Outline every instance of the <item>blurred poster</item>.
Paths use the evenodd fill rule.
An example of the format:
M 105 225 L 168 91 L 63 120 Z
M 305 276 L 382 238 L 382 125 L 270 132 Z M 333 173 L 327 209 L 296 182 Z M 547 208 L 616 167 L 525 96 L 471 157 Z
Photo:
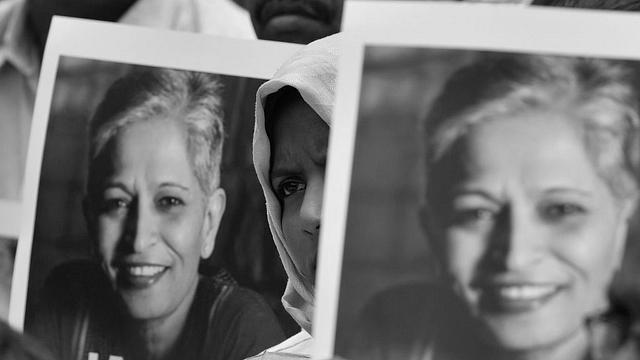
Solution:
M 628 36 L 639 22 L 635 15 L 475 4 L 348 2 L 345 6 L 344 31 L 352 35 L 344 38 L 335 117 L 329 153 L 328 167 L 319 258 L 317 314 L 314 324 L 318 359 L 334 356 L 349 359 L 492 359 L 515 354 L 579 359 L 587 354 L 593 358 L 637 357 L 637 339 L 631 330 L 637 322 L 639 289 L 638 272 L 640 218 L 637 209 L 640 123 L 638 119 L 638 76 L 640 52 Z
M 286 279 L 273 245 L 266 220 L 263 196 L 251 163 L 251 142 L 254 118 L 255 91 L 266 79 L 270 78 L 283 61 L 299 49 L 298 45 L 255 40 L 240 40 L 58 17 L 53 22 L 43 62 L 35 109 L 28 159 L 19 246 L 17 251 L 9 322 L 20 330 L 33 310 L 45 280 L 54 268 L 71 261 L 93 261 L 98 250 L 91 246 L 82 205 L 86 190 L 89 149 L 88 124 L 102 98 L 115 81 L 135 70 L 168 69 L 179 74 L 196 73 L 216 77 L 225 132 L 220 185 L 226 192 L 226 210 L 218 228 L 213 254 L 200 263 L 200 274 L 214 273 L 220 268 L 226 268 L 240 284 L 261 292 L 276 312 Z

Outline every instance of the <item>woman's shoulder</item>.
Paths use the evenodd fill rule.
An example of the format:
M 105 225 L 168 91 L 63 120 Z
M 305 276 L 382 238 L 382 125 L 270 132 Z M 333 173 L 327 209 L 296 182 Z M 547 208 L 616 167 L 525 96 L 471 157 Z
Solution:
M 199 286 L 199 292 L 208 299 L 212 306 L 216 308 L 219 313 L 223 309 L 226 314 L 235 314 L 240 315 L 244 313 L 257 311 L 260 312 L 264 311 L 272 313 L 271 309 L 263 297 L 256 292 L 247 288 L 240 286 L 230 274 L 225 269 L 220 269 L 212 275 L 206 276 L 201 276 Z
M 9 325 L 2 321 L 0 321 L 0 359 L 41 360 L 50 360 L 55 359 L 53 355 L 40 342 L 28 335 L 19 333 L 12 329 Z
M 376 321 L 380 325 L 404 324 L 403 328 L 410 324 L 419 324 L 421 319 L 432 323 L 433 319 L 440 315 L 443 308 L 451 304 L 451 300 L 450 292 L 441 285 L 420 283 L 409 283 L 388 288 L 374 295 L 365 305 L 360 317 L 363 321 L 372 320 Z M 413 321 L 406 322 L 409 318 Z
M 108 281 L 101 267 L 94 262 L 89 260 L 80 259 L 63 263 L 55 267 L 47 276 L 43 286 L 38 295 L 38 302 L 45 302 L 49 304 L 56 304 L 60 306 L 64 305 L 72 309 L 77 307 L 72 305 L 82 302 L 110 298 L 110 287 Z
M 349 359 L 382 359 L 395 358 L 412 359 L 417 358 L 422 359 L 424 354 L 430 350 L 434 334 L 451 313 L 450 307 L 452 303 L 450 291 L 440 285 L 420 283 L 411 283 L 391 287 L 382 291 L 375 295 L 364 305 L 363 309 L 357 316 L 357 321 L 352 332 L 355 335 L 337 344 L 337 349 Z
M 87 336 L 92 339 L 99 339 L 110 330 L 119 329 L 119 317 L 115 316 L 117 307 L 108 281 L 101 267 L 94 262 L 86 260 L 74 260 L 62 264 L 54 268 L 48 275 L 44 285 L 38 294 L 36 302 L 28 311 L 25 326 L 25 331 L 40 340 L 61 358 L 72 358 L 84 350 L 78 344 L 88 344 Z M 77 330 L 87 329 L 83 332 Z
M 209 292 L 206 296 L 210 299 L 209 304 L 211 317 L 215 317 L 220 321 L 225 321 L 231 326 L 239 331 L 257 331 L 261 328 L 276 330 L 275 334 L 281 334 L 281 340 L 285 338 L 275 314 L 264 298 L 255 291 L 242 287 L 235 283 L 221 282 L 216 281 L 212 282 L 205 280 Z
M 241 287 L 234 281 L 216 276 L 203 276 L 200 281 L 198 293 L 200 294 L 196 300 L 200 304 L 197 316 L 207 319 L 207 343 L 204 347 L 214 349 L 224 355 L 219 358 L 230 359 L 242 359 L 251 356 L 284 340 L 285 336 L 279 323 L 274 313 L 262 296 L 254 291 Z
M 76 259 L 61 264 L 53 268 L 47 277 L 46 284 L 62 286 L 66 286 L 70 284 L 95 284 L 96 277 L 101 278 L 105 276 L 100 265 L 92 261 L 85 259 Z

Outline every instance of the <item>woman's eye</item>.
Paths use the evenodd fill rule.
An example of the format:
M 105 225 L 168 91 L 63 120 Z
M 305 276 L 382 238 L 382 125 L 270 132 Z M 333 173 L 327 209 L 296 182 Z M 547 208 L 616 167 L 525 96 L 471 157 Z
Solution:
M 472 209 L 459 210 L 454 213 L 454 222 L 458 224 L 469 225 L 489 222 L 494 220 L 495 214 L 492 210 L 483 208 L 476 208 Z
M 125 209 L 129 207 L 129 202 L 124 199 L 118 198 L 114 198 L 116 199 L 106 199 L 102 202 L 101 211 L 107 213 L 112 213 Z
M 553 219 L 561 219 L 565 217 L 582 214 L 586 211 L 584 207 L 576 204 L 566 203 L 559 203 L 550 205 L 544 208 L 544 214 L 546 218 Z
M 161 208 L 170 209 L 175 207 L 184 205 L 184 202 L 180 199 L 175 197 L 165 196 L 167 197 L 162 197 L 158 202 Z
M 304 182 L 288 180 L 281 183 L 280 188 L 280 193 L 284 196 L 282 197 L 286 197 L 300 191 L 302 191 L 306 189 L 306 184 L 302 183 Z

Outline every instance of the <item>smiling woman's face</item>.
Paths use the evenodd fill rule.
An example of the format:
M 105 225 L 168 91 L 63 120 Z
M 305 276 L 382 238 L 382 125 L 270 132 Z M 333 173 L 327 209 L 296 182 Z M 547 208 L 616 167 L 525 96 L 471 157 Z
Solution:
M 89 217 L 89 222 L 101 260 L 114 289 L 120 295 L 132 318 L 144 320 L 161 318 L 188 309 L 196 289 L 198 278 L 197 272 L 200 256 L 208 256 L 213 248 L 213 238 L 210 233 L 212 221 L 217 216 L 208 209 L 208 202 L 191 167 L 183 129 L 176 122 L 161 119 L 131 124 L 114 138 L 105 151 L 104 163 L 105 171 Z
M 590 161 L 582 139 L 582 132 L 562 113 L 539 110 L 489 121 L 473 127 L 449 155 L 451 162 L 438 179 L 449 179 L 444 196 L 438 203 L 441 214 L 436 223 L 444 265 L 456 290 L 491 341 L 501 347 L 514 350 L 528 350 L 547 347 L 582 335 L 586 317 L 606 307 L 606 292 L 612 276 L 619 263 L 626 232 L 626 220 L 615 198 Z

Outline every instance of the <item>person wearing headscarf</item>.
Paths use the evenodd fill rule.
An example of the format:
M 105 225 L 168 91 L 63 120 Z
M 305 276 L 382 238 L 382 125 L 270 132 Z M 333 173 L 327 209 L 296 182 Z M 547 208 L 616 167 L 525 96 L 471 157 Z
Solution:
M 313 346 L 311 331 L 315 294 L 315 275 L 323 191 L 328 142 L 336 85 L 337 66 L 339 55 L 339 35 L 335 35 L 314 42 L 303 48 L 282 65 L 273 77 L 258 89 L 256 104 L 256 121 L 254 133 L 253 155 L 256 172 L 265 195 L 268 220 L 274 241 L 288 276 L 288 282 L 282 300 L 284 307 L 301 328 L 300 333 L 257 356 L 256 359 L 277 358 L 278 354 L 296 355 L 303 359 L 311 357 Z

